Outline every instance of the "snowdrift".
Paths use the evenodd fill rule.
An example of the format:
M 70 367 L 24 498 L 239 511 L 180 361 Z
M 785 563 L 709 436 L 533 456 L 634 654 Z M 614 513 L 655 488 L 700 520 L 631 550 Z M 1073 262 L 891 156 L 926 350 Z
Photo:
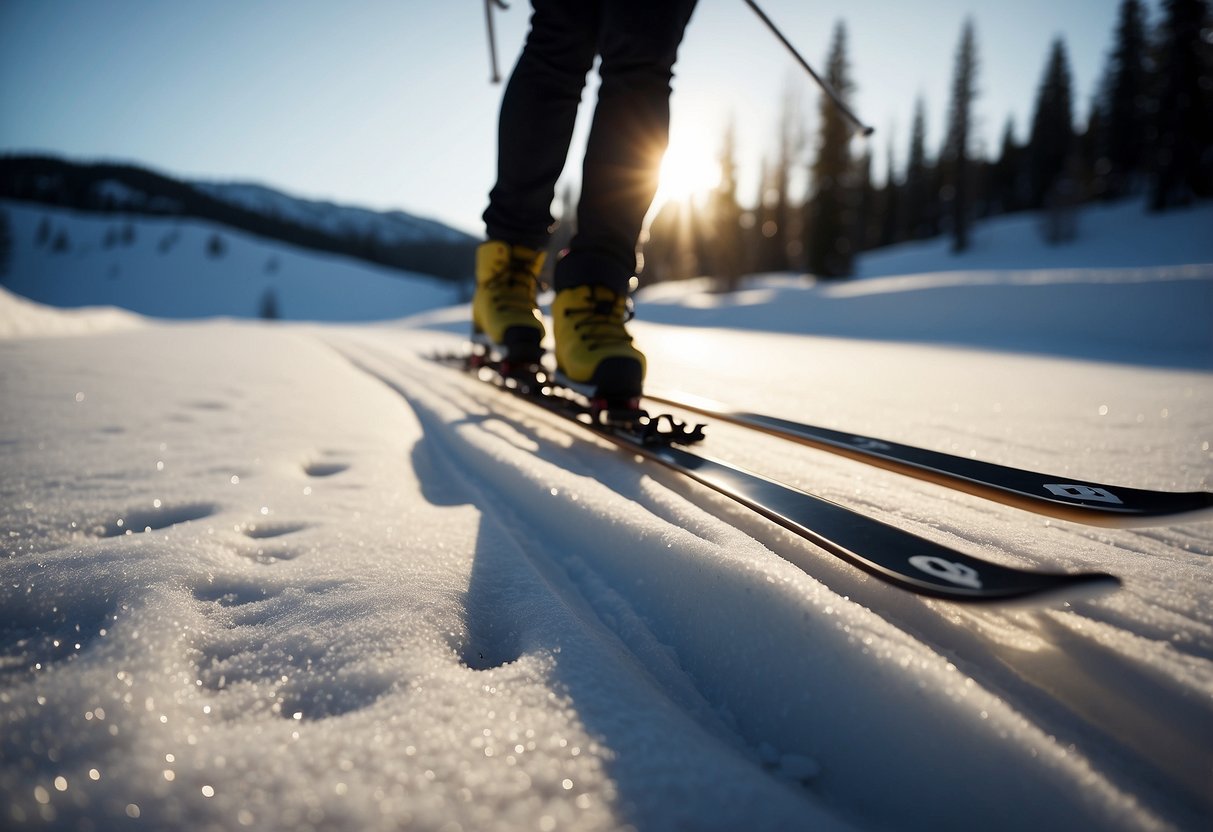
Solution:
M 109 310 L 52 310 L 0 292 L 0 541 L 0 819 L 14 828 L 503 829 L 1199 829 L 1210 815 L 1213 762 L 1213 521 L 1128 530 L 1096 529 L 1043 518 L 724 425 L 711 425 L 704 451 L 990 560 L 1049 569 L 1111 571 L 1125 582 L 1116 594 L 1036 608 L 974 608 L 916 597 L 890 587 L 710 493 L 607 447 L 570 426 L 423 357 L 459 345 L 468 314 L 437 299 L 406 322 L 379 326 L 158 321 Z M 1213 382 L 1199 338 L 1213 271 L 1196 262 L 1011 274 L 998 269 L 868 279 L 834 286 L 771 278 L 730 299 L 688 286 L 642 297 L 636 332 L 651 361 L 651 382 L 773 413 L 987 460 L 1145 488 L 1211 489 Z M 972 316 L 989 298 L 1022 320 L 1042 285 L 1058 306 L 1050 325 L 1080 321 L 1111 292 L 1101 325 L 1136 331 L 1123 343 L 1102 329 L 1046 333 L 1017 348 L 1010 323 L 895 339 L 901 319 L 949 296 Z M 825 326 L 830 315 L 866 324 L 859 332 Z M 1186 303 L 1155 300 L 1182 286 Z

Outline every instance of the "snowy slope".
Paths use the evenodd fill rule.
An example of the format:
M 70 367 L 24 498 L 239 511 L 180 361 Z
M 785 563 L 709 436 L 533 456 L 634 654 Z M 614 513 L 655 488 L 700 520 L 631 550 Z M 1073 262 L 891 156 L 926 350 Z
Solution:
M 144 323 L 139 316 L 114 307 L 88 307 L 72 310 L 66 310 L 46 306 L 0 290 L 0 335 L 0 339 L 48 337 L 89 334 L 134 328 Z
M 12 291 L 43 303 L 66 307 L 112 305 L 147 315 L 188 318 L 213 316 L 258 317 L 267 293 L 273 293 L 279 316 L 289 319 L 330 320 L 368 320 L 397 318 L 454 302 L 457 292 L 450 284 L 421 275 L 411 275 L 349 258 L 290 247 L 217 225 L 191 220 L 77 213 L 24 203 L 0 202 L 10 221 L 13 251 L 4 285 Z M 51 239 L 39 244 L 38 232 L 45 221 Z M 56 251 L 55 240 L 62 235 L 66 248 Z M 221 251 L 212 251 L 212 241 L 218 239 Z
M 1149 215 L 1134 203 L 1090 209 L 1081 215 L 1079 239 L 1070 246 L 1042 246 L 1035 216 L 1013 216 L 976 227 L 972 250 L 962 257 L 951 256 L 947 239 L 893 247 L 863 257 L 858 268 L 861 279 L 835 282 L 776 275 L 750 279 L 744 292 L 713 294 L 709 280 L 655 285 L 640 294 L 641 318 L 658 322 L 888 341 L 961 345 L 990 350 L 1205 369 L 1213 368 L 1213 206 L 1165 215 Z
M 426 241 L 465 242 L 470 239 L 466 234 L 436 221 L 421 218 L 399 211 L 381 212 L 328 202 L 301 199 L 264 186 L 250 183 L 215 183 L 197 182 L 192 185 L 208 195 L 273 218 L 287 220 L 307 228 L 324 231 L 337 236 L 361 238 L 373 236 L 386 245 Z
M 714 424 L 704 450 L 988 559 L 1043 568 L 1109 570 L 1125 580 L 1121 591 L 1052 608 L 968 608 L 898 592 L 713 495 L 587 439 L 576 429 L 423 359 L 425 351 L 458 345 L 467 310 L 440 311 L 382 327 L 144 322 L 96 334 L 77 322 L 108 313 L 72 312 L 74 337 L 24 338 L 63 314 L 0 296 L 0 388 L 0 526 L 6 550 L 0 594 L 0 814 L 15 828 L 116 828 L 277 829 L 741 829 L 1202 829 L 1213 810 L 1213 520 L 1120 531 L 1053 521 Z M 651 359 L 651 384 L 734 401 L 746 407 L 990 460 L 1129 485 L 1180 490 L 1213 489 L 1213 373 L 1171 329 L 1196 333 L 1210 309 L 1189 302 L 1160 321 L 1135 308 L 1108 309 L 1103 320 L 1117 329 L 1155 323 L 1116 354 L 1063 330 L 1017 351 L 997 325 L 935 340 L 789 331 L 788 304 L 824 301 L 823 287 L 761 284 L 731 301 L 705 292 L 643 298 L 636 331 Z M 1034 281 L 978 272 L 961 284 L 856 282 L 889 296 L 887 327 L 941 302 L 970 316 L 1034 289 Z M 1041 271 L 1046 285 L 1064 284 L 1073 320 L 1118 282 L 1085 268 L 1082 280 Z M 1137 281 L 1169 293 L 1176 263 L 1141 264 Z M 870 296 L 856 290 L 829 300 L 841 315 Z M 1202 266 L 1183 279 L 1207 292 L 1213 269 Z
M 1042 222 L 1036 214 L 1018 214 L 976 224 L 971 235 L 971 249 L 960 258 L 950 255 L 951 241 L 947 237 L 921 243 L 906 243 L 861 256 L 857 269 L 860 276 L 910 275 L 942 271 L 1060 270 L 1069 269 L 1126 269 L 1213 263 L 1213 208 L 1206 201 L 1184 210 L 1150 214 L 1140 203 L 1133 201 L 1087 207 L 1077 214 L 1074 242 L 1050 247 L 1041 243 Z

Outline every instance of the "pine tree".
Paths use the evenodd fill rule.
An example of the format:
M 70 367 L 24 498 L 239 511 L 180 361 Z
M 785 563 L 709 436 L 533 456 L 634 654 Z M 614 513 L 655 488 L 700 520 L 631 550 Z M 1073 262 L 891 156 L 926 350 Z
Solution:
M 852 250 L 858 254 L 875 247 L 879 228 L 876 218 L 877 211 L 876 194 L 872 181 L 872 153 L 868 144 L 857 166 L 855 192 L 852 197 L 855 205 L 855 219 L 853 223 Z
M 263 320 L 279 320 L 281 316 L 278 298 L 275 291 L 272 287 L 266 289 L 260 299 L 258 306 L 258 317 Z
M 790 248 L 793 241 L 791 185 L 793 170 L 801 166 L 807 142 L 798 89 L 789 85 L 784 93 L 778 128 L 778 142 L 776 162 L 769 172 L 770 178 L 766 187 L 766 196 L 770 211 L 770 220 L 762 226 L 766 240 L 767 262 L 765 269 L 773 271 L 785 271 L 791 268 Z
M 674 201 L 667 201 L 661 206 L 648 224 L 643 241 L 643 255 L 639 264 L 638 276 L 639 286 L 646 286 L 669 279 L 668 271 L 665 266 L 667 260 L 672 224 L 669 219 L 674 207 Z
M 1014 119 L 1009 117 L 1004 128 L 999 157 L 993 167 L 991 175 L 991 196 L 994 207 L 994 213 L 1009 213 L 1021 210 L 1024 202 L 1023 197 L 1022 149 L 1016 141 Z
M 730 120 L 725 129 L 719 154 L 720 180 L 711 195 L 710 221 L 712 232 L 709 236 L 710 250 L 710 270 L 720 283 L 723 290 L 731 291 L 736 288 L 742 272 L 741 210 L 737 198 L 737 182 L 736 141 L 734 124 Z
M 226 245 L 223 239 L 218 233 L 214 233 L 208 240 L 206 248 L 206 252 L 209 257 L 216 259 L 223 257 L 226 252 Z
M 1108 198 L 1118 198 L 1134 191 L 1134 183 L 1146 170 L 1149 102 L 1148 45 L 1145 16 L 1140 0 L 1123 0 L 1120 7 L 1114 47 L 1109 59 L 1099 123 L 1095 136 L 1099 158 L 1096 163 L 1096 174 L 1104 181 L 1102 191 Z
M 769 211 L 767 203 L 768 161 L 765 155 L 760 158 L 757 182 L 757 192 L 754 198 L 752 214 L 752 221 L 747 224 L 746 232 L 747 266 L 746 271 L 752 272 L 766 271 L 768 262 L 767 239 L 763 229 L 769 218 Z
M 893 136 L 890 130 L 887 152 L 885 181 L 879 201 L 880 227 L 877 246 L 887 246 L 897 242 L 901 210 L 900 187 L 897 182 L 896 173 Z
M 945 185 L 944 178 L 944 167 L 940 162 L 926 167 L 927 183 L 926 192 L 927 196 L 925 221 L 924 226 L 924 236 L 929 239 L 938 236 L 941 232 L 941 224 L 943 208 L 942 197 Z
M 683 279 L 693 276 L 696 269 L 694 232 L 692 228 L 693 217 L 689 202 L 681 200 L 669 200 L 664 204 L 650 223 L 648 240 L 644 249 L 644 267 L 640 275 L 641 285 L 647 285 L 663 281 Z
M 1098 99 L 1092 105 L 1085 129 L 1078 137 L 1077 141 L 1079 162 L 1077 166 L 1080 179 L 1080 191 L 1093 197 L 1106 197 L 1108 188 L 1107 175 L 1108 161 L 1101 151 L 1101 145 L 1107 133 L 1106 119 L 1103 107 Z
M 3 283 L 9 271 L 11 261 L 12 245 L 12 240 L 9 217 L 7 211 L 0 210 L 0 283 Z
M 853 270 L 855 209 L 853 204 L 854 166 L 849 147 L 852 129 L 828 96 L 822 95 L 820 107 L 820 129 L 816 158 L 811 169 L 811 197 L 808 207 L 808 232 L 806 248 L 809 271 L 823 277 L 842 277 L 850 275 Z M 854 88 L 850 75 L 845 24 L 840 22 L 835 26 L 825 79 L 845 101 Z
M 710 205 L 706 208 L 696 200 L 692 198 L 686 200 L 689 224 L 689 247 L 691 258 L 691 267 L 689 277 L 699 277 L 710 273 L 713 255 L 713 235 L 711 227 L 711 212 Z
M 972 130 L 972 107 L 976 97 L 977 51 L 973 21 L 969 18 L 964 25 L 956 54 L 945 156 L 950 182 L 952 231 L 953 239 L 952 250 L 957 253 L 967 250 L 969 246 L 969 231 L 972 209 L 972 195 L 970 153 L 970 137 Z
M 1066 48 L 1063 40 L 1059 37 L 1053 43 L 1038 94 L 1028 148 L 1029 207 L 1036 209 L 1044 207 L 1051 192 L 1065 172 L 1067 161 L 1074 148 L 1072 84 Z
M 1213 38 L 1207 38 L 1204 32 L 1213 30 L 1208 3 L 1204 0 L 1165 0 L 1158 63 L 1157 116 L 1153 154 L 1156 172 L 1151 199 L 1151 208 L 1156 211 L 1187 203 L 1193 197 L 1213 197 Z
M 904 239 L 918 240 L 928 236 L 927 216 L 930 212 L 929 204 L 930 200 L 929 186 L 930 174 L 927 161 L 927 103 L 920 98 L 914 103 L 914 120 L 910 127 L 910 151 L 906 161 L 905 209 L 902 213 L 906 221 Z

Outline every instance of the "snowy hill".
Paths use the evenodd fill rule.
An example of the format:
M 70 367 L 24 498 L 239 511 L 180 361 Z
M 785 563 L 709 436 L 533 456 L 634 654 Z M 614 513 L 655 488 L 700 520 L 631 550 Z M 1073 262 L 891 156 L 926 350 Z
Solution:
M 421 275 L 411 275 L 348 257 L 305 250 L 198 220 L 79 213 L 16 202 L 0 202 L 0 209 L 8 214 L 13 247 L 5 284 L 11 291 L 40 302 L 65 307 L 112 305 L 146 315 L 171 318 L 191 318 L 212 316 L 259 317 L 270 302 L 278 318 L 310 320 L 370 320 L 402 317 L 455 302 L 459 290 L 450 283 Z
M 460 346 L 467 308 L 416 304 L 419 315 L 385 326 L 210 321 L 166 323 L 102 311 L 46 309 L 0 291 L 0 541 L 0 825 L 17 828 L 298 829 L 922 829 L 1204 829 L 1213 809 L 1213 519 L 1197 518 L 1138 529 L 1102 529 L 1049 519 L 724 425 L 710 425 L 704 451 L 987 560 L 1048 570 L 1107 570 L 1123 579 L 1119 591 L 1040 607 L 961 606 L 899 591 L 714 494 L 609 448 L 575 427 L 422 357 L 433 350 Z M 634 331 L 650 358 L 650 381 L 756 410 L 1010 465 L 1133 486 L 1181 491 L 1213 489 L 1213 375 L 1199 335 L 1212 319 L 1213 268 L 1199 240 L 1166 231 L 1192 214 L 1143 225 L 1126 212 L 1118 228 L 1138 259 L 1126 264 L 1063 262 L 1021 237 L 1022 271 L 1001 252 L 948 272 L 949 258 L 916 247 L 922 271 L 835 284 L 764 278 L 732 297 L 689 284 L 648 290 Z M 208 270 L 205 228 L 175 243 Z M 984 229 L 990 252 L 1015 239 L 1012 225 Z M 1013 336 L 1035 308 L 1046 319 L 1030 340 Z M 271 253 L 242 240 L 247 263 L 259 270 Z M 135 241 L 161 237 L 139 225 Z
M 1140 202 L 1129 201 L 1105 205 L 1096 203 L 1077 212 L 1075 241 L 1051 246 L 1042 243 L 1042 218 L 1034 214 L 1016 214 L 976 224 L 973 230 L 970 250 L 958 257 L 950 253 L 951 241 L 946 238 L 894 246 L 861 256 L 857 268 L 861 277 L 909 275 L 947 271 L 1026 271 L 1080 269 L 1121 269 L 1171 267 L 1213 263 L 1213 205 L 1207 202 L 1167 213 L 1148 213 Z
M 99 214 L 113 220 L 126 216 L 156 217 L 223 225 L 243 233 L 305 249 L 357 258 L 375 264 L 457 280 L 464 279 L 475 241 L 471 236 L 434 221 L 423 219 L 399 211 L 375 212 L 355 207 L 302 199 L 256 184 L 193 183 L 127 163 L 79 163 L 51 157 L 0 155 L 0 199 Z
M 955 257 L 946 238 L 873 252 L 859 260 L 859 279 L 838 282 L 779 276 L 751 278 L 741 293 L 713 294 L 710 280 L 660 284 L 646 289 L 637 301 L 641 320 L 897 342 L 958 344 L 976 348 L 1213 370 L 1213 205 L 1165 215 L 1148 215 L 1136 203 L 1088 209 L 1081 215 L 1079 240 L 1067 246 L 1043 246 L 1035 216 L 1012 216 L 976 226 L 971 252 Z
M 386 245 L 432 241 L 455 243 L 469 242 L 468 235 L 436 221 L 420 218 L 400 211 L 382 212 L 328 202 L 302 199 L 258 184 L 210 183 L 196 182 L 193 187 L 216 198 L 268 216 L 290 221 L 304 227 L 324 231 L 335 236 L 360 239 L 374 238 Z

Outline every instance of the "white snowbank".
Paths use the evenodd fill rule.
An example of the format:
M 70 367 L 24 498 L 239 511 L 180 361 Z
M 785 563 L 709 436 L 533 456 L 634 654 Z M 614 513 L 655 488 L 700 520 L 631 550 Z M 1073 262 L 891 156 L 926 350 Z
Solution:
M 906 243 L 869 253 L 858 259 L 858 276 L 867 277 L 928 273 L 940 271 L 976 271 L 1086 269 L 1124 269 L 1213 263 L 1213 205 L 1207 201 L 1188 208 L 1164 213 L 1149 213 L 1141 202 L 1128 201 L 1107 205 L 1096 204 L 1082 208 L 1076 215 L 1076 239 L 1060 245 L 1045 245 L 1042 239 L 1042 221 L 1039 215 L 1028 213 L 1005 216 L 974 224 L 970 250 L 959 256 L 951 253 L 951 239 L 944 237 L 925 242 Z
M 951 684 L 947 663 L 810 580 L 623 460 L 571 440 L 559 426 L 496 420 L 482 402 L 488 394 L 416 364 L 387 362 L 380 347 L 335 341 L 353 365 L 312 339 L 228 325 L 12 346 L 4 358 L 37 373 L 36 385 L 16 383 L 10 412 L 25 434 L 9 460 L 32 501 L 5 518 L 10 548 L 4 586 L 7 685 L 2 694 L 4 759 L 38 761 L 32 768 L 3 770 L 10 821 L 136 816 L 153 825 L 373 828 L 458 822 L 473 828 L 515 828 L 543 820 L 594 828 L 629 820 L 704 828 L 782 827 L 829 813 L 763 769 L 785 765 L 842 802 L 858 776 L 879 782 L 887 797 L 871 809 L 879 820 L 908 799 L 925 799 L 928 820 L 974 811 L 968 800 L 939 801 L 961 772 L 987 788 L 1008 768 L 1049 817 L 1104 820 L 1104 802 L 1124 810 L 1125 799 L 968 681 Z M 913 749 L 945 772 L 905 767 L 900 756 Z M 855 731 L 869 731 L 894 753 L 870 754 Z M 1066 796 L 1081 785 L 1098 795 L 1087 808 Z M 98 367 L 123 367 L 126 371 L 99 384 Z M 53 479 L 73 484 L 61 493 L 46 488 Z
M 0 287 L 0 339 L 90 334 L 133 328 L 142 325 L 142 319 L 138 315 L 115 308 L 60 309 L 35 303 L 16 295 Z
M 858 280 L 816 281 L 810 277 L 767 275 L 749 279 L 741 292 L 718 294 L 709 279 L 653 285 L 638 293 L 638 320 L 669 324 L 900 342 L 961 345 L 980 349 L 1213 370 L 1213 207 L 1209 204 L 1165 215 L 1150 215 L 1134 203 L 1084 210 L 1079 240 L 1069 245 L 1052 247 L 1041 244 L 1033 215 L 1004 217 L 976 226 L 973 251 L 955 257 L 946 239 L 909 244 L 865 255 L 858 260 Z
M 0 343 L 0 826 L 183 829 L 938 829 L 1196 829 L 1209 817 L 1213 743 L 1213 521 L 1131 530 L 1096 530 L 1041 518 L 723 425 L 712 425 L 703 450 L 985 558 L 1046 569 L 1109 570 L 1124 579 L 1121 591 L 1048 609 L 973 608 L 918 598 L 890 587 L 716 496 L 583 437 L 579 430 L 419 357 L 460 338 L 411 325 L 355 328 L 230 322 L 154 324 L 115 329 L 111 311 L 54 312 L 0 294 L 0 320 L 15 336 Z M 901 342 L 786 331 L 811 294 L 841 317 L 892 329 L 915 300 L 933 295 L 972 310 L 991 287 L 1014 309 L 1040 283 L 1060 292 L 1056 321 L 1075 321 L 1117 286 L 1205 286 L 1206 271 L 1143 267 L 1141 271 L 929 276 L 800 289 L 773 281 L 725 303 L 706 293 L 642 299 L 636 332 L 650 359 L 650 382 L 780 415 L 1000 462 L 1136 486 L 1181 490 L 1213 488 L 1213 373 L 1191 365 L 1187 345 L 1164 331 L 1196 332 L 1205 309 L 1189 302 L 1165 319 L 1109 308 L 1104 322 L 1145 321 L 1117 364 L 1089 331 L 1016 352 L 1000 330 Z M 426 327 L 464 329 L 467 309 L 426 314 Z M 60 328 L 78 338 L 27 338 L 24 333 Z M 655 324 L 660 315 L 715 327 Z

